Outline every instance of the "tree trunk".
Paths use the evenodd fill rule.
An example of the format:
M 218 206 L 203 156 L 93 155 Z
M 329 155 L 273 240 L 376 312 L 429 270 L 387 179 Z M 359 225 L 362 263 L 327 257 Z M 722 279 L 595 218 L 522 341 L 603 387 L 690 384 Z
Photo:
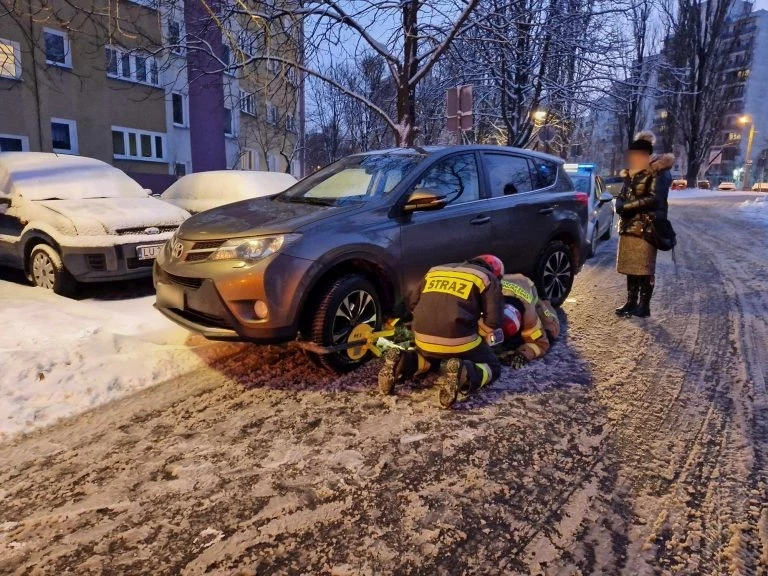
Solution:
M 418 71 L 418 31 L 417 26 L 418 18 L 419 0 L 410 0 L 403 3 L 403 7 L 404 55 L 403 64 L 397 84 L 397 111 L 398 129 L 395 135 L 397 145 L 401 147 L 414 146 L 416 137 L 415 124 L 416 113 L 415 98 L 415 86 L 411 86 L 411 79 L 415 77 Z

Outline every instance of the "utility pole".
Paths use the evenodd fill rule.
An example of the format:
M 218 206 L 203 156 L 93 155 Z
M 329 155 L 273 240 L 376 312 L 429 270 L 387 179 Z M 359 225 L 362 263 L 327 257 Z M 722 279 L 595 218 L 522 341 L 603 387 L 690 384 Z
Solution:
M 749 181 L 751 162 L 752 164 L 751 157 L 753 143 L 755 132 L 754 120 L 747 115 L 740 117 L 739 122 L 743 124 L 750 123 L 750 128 L 747 146 L 745 163 L 743 171 L 743 183 L 742 190 L 749 191 Z

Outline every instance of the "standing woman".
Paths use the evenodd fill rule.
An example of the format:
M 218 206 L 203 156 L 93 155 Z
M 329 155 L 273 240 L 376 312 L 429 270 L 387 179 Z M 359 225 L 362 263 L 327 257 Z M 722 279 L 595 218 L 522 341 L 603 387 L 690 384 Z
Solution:
M 627 168 L 621 172 L 625 182 L 616 203 L 616 211 L 620 217 L 617 271 L 627 276 L 627 302 L 616 310 L 617 315 L 625 317 L 650 317 L 650 303 L 654 289 L 657 249 L 645 240 L 645 230 L 655 218 L 667 218 L 667 201 L 671 179 L 669 169 L 674 163 L 674 155 L 666 154 L 657 157 L 653 156 L 654 135 L 649 132 L 640 132 L 629 146 L 627 154 Z

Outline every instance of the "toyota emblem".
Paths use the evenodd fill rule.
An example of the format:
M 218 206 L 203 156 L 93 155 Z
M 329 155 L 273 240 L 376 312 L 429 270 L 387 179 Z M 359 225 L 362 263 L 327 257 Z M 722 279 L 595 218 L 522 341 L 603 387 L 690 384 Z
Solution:
M 181 241 L 175 240 L 172 245 L 172 256 L 176 259 L 181 259 L 184 251 L 184 247 Z
M 160 233 L 161 232 L 159 228 L 154 226 L 152 227 L 145 228 L 144 233 L 148 235 L 155 235 Z

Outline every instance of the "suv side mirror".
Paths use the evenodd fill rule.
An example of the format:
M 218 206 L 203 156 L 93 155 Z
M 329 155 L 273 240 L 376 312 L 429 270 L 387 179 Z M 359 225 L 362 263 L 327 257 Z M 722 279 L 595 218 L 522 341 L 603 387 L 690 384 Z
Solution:
M 611 202 L 614 198 L 612 194 L 608 192 L 603 192 L 599 198 L 599 203 L 602 204 L 606 203 Z
M 10 198 L 0 198 L 0 214 L 6 214 L 12 203 Z
M 446 204 L 445 197 L 437 194 L 434 190 L 424 189 L 416 189 L 411 194 L 403 209 L 406 212 L 437 210 L 443 208 Z

